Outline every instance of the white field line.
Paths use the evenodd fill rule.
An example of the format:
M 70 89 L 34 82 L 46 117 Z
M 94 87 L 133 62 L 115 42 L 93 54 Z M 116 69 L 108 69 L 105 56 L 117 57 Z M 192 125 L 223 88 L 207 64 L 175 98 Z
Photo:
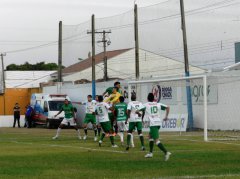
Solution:
M 77 149 L 81 149 L 91 151 L 105 152 L 116 153 L 127 154 L 128 152 L 121 151 L 100 149 L 84 147 L 76 146 L 67 145 L 51 144 L 43 144 L 29 143 L 25 142 L 11 141 L 14 143 L 21 144 L 36 145 L 50 147 L 57 147 L 66 148 Z
M 227 142 L 213 141 L 208 141 L 206 142 L 202 140 L 198 140 L 188 139 L 173 139 L 176 140 L 182 141 L 180 140 L 187 141 L 195 142 L 208 143 L 218 143 L 222 144 L 231 145 L 240 146 L 240 143 L 231 143 Z
M 193 176 L 176 176 L 168 177 L 158 178 L 161 179 L 199 179 L 206 178 L 204 179 L 213 178 L 223 178 L 234 177 L 238 177 L 239 179 L 240 175 L 240 174 L 227 174 L 225 175 L 221 174 L 219 175 L 209 175 Z

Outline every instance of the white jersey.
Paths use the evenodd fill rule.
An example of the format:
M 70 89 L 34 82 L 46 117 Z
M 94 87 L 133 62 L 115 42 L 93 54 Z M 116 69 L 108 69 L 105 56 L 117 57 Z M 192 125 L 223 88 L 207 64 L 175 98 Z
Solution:
M 168 107 L 167 106 L 161 103 L 153 102 L 149 102 L 144 104 L 145 108 L 145 119 L 150 122 L 150 126 L 161 126 L 162 122 L 160 115 L 160 111 L 163 110 L 164 110 Z
M 100 123 L 103 122 L 108 122 L 109 120 L 108 111 L 110 107 L 107 103 L 103 102 L 96 104 L 95 108 L 96 114 L 97 112 L 97 117 Z
M 95 112 L 95 107 L 97 103 L 95 100 L 90 101 L 92 102 L 86 101 L 88 102 L 83 103 L 86 107 L 86 113 L 91 114 L 94 112 Z
M 140 122 L 142 121 L 142 117 L 139 117 L 137 113 L 136 115 L 136 111 L 143 109 L 144 107 L 142 103 L 138 101 L 132 101 L 128 103 L 128 105 L 127 109 L 131 111 L 130 116 L 129 122 Z

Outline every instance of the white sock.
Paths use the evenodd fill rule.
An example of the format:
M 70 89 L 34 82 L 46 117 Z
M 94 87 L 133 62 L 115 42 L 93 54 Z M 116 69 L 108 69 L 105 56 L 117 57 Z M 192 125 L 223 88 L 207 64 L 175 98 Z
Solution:
M 131 134 L 131 144 L 134 145 L 133 134 Z
M 80 130 L 78 128 L 77 133 L 78 137 L 80 137 Z
M 56 137 L 58 137 L 60 133 L 61 129 L 62 128 L 58 128 L 57 131 Z
M 123 136 L 123 132 L 119 132 L 118 134 L 120 137 L 121 142 L 124 142 Z

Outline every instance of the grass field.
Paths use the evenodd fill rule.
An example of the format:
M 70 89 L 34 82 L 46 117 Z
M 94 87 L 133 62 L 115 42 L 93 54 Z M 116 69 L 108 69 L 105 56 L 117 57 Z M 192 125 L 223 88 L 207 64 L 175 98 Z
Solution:
M 203 142 L 202 133 L 183 133 L 181 137 L 176 133 L 161 133 L 162 141 L 166 146 L 168 150 L 172 152 L 172 156 L 168 162 L 163 162 L 163 154 L 159 151 L 157 147 L 154 147 L 154 157 L 151 159 L 144 159 L 145 152 L 140 151 L 139 140 L 135 136 L 135 143 L 136 147 L 125 153 L 125 147 L 113 148 L 110 147 L 110 143 L 107 137 L 100 149 L 97 142 L 93 142 L 93 138 L 88 138 L 88 141 L 77 140 L 75 131 L 69 129 L 63 130 L 58 140 L 52 140 L 51 137 L 55 135 L 56 130 L 40 129 L 24 129 L 0 128 L 0 178 L 45 178 L 43 179 L 52 178 L 94 178 L 98 179 L 103 178 L 176 178 L 229 178 L 233 179 L 240 178 L 240 142 L 236 141 L 226 142 Z M 119 137 L 116 137 L 116 143 L 119 144 Z M 145 141 L 148 151 L 148 143 L 146 139 Z

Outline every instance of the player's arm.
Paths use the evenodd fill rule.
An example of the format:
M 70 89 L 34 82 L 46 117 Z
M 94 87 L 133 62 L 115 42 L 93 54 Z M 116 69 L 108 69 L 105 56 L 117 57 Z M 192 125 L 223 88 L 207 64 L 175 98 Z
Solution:
M 61 113 L 63 112 L 63 108 L 54 116 L 55 117 L 56 117 Z
M 161 110 L 165 110 L 166 111 L 165 116 L 164 120 L 163 118 L 164 121 L 168 120 L 168 116 L 170 111 L 170 107 L 166 105 L 162 104 L 160 104 L 161 108 Z
M 113 103 L 115 103 L 120 99 L 118 98 L 122 95 L 120 93 L 116 93 L 115 96 L 116 97 L 112 97 L 114 98 L 110 101 Z

